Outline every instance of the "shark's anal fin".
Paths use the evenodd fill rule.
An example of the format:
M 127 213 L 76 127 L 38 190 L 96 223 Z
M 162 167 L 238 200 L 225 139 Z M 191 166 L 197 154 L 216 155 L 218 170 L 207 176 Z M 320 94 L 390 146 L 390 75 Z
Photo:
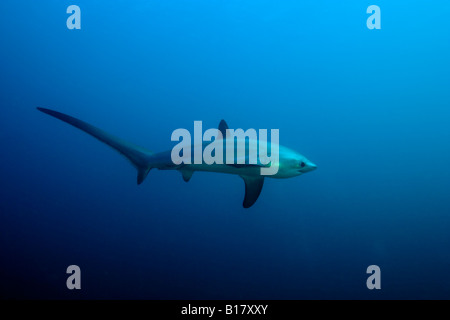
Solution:
M 194 171 L 190 170 L 180 170 L 181 173 L 184 181 L 187 182 L 191 179 L 192 176 Z
M 264 177 L 259 177 L 241 176 L 243 179 L 245 183 L 245 197 L 243 203 L 243 207 L 245 208 L 249 208 L 255 203 L 259 196 L 261 192 L 263 185 L 264 181 Z

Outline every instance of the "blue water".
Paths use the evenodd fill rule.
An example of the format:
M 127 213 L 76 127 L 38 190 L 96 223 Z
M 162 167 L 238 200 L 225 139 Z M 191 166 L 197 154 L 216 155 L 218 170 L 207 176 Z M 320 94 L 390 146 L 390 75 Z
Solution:
M 409 1 L 264 1 L 260 0 L 130 1 L 47 0 L 43 1 L 0 1 L 1 114 L 0 119 L 1 166 L 0 221 L 0 298 L 275 299 L 450 299 L 450 146 L 450 50 L 449 3 Z M 175 128 L 192 129 L 194 120 L 202 120 L 205 128 L 215 128 L 222 118 L 233 128 L 279 128 L 280 143 L 302 153 L 319 166 L 318 170 L 287 180 L 266 179 L 260 198 L 252 208 L 243 210 L 244 183 L 238 176 L 197 172 L 187 184 L 178 172 L 152 170 L 144 183 L 137 187 L 135 169 L 113 150 L 85 134 L 36 110 L 39 105 L 78 117 L 124 139 L 158 152 L 171 148 L 170 135 Z M 81 30 L 66 29 L 66 8 L 74 3 L 81 8 Z M 81 268 L 81 290 L 66 289 L 66 268 L 73 263 Z M 373 3 L 381 7 L 381 30 L 368 30 L 366 8 Z M 381 290 L 368 290 L 366 284 L 368 265 L 378 265 L 381 270 Z

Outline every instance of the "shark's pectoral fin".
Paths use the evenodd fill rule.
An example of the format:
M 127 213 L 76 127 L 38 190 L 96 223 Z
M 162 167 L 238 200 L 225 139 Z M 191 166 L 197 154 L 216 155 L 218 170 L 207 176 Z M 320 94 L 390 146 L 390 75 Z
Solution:
M 190 170 L 180 170 L 181 173 L 184 181 L 187 182 L 191 179 L 192 176 L 194 171 Z
M 264 181 L 264 177 L 257 177 L 241 176 L 243 179 L 245 183 L 245 197 L 243 203 L 243 207 L 245 208 L 249 208 L 255 203 L 259 196 L 261 192 L 263 185 Z

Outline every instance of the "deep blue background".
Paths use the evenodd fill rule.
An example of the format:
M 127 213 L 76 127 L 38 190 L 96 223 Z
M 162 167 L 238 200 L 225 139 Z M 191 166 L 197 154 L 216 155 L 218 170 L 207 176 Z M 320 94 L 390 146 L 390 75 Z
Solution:
M 200 299 L 407 298 L 450 298 L 450 169 L 450 63 L 450 28 L 448 22 L 450 3 L 413 1 L 236 1 L 230 0 L 124 1 L 0 1 L 0 107 L 1 181 L 0 204 L 0 294 L 2 298 L 101 298 Z M 77 117 L 156 152 L 171 148 L 170 133 L 177 128 L 192 128 L 194 120 L 202 120 L 206 128 L 216 127 L 222 117 L 233 128 L 280 128 L 280 143 L 297 150 L 319 165 L 318 170 L 297 178 L 282 180 L 267 179 L 259 201 L 247 211 L 241 207 L 245 186 L 239 177 L 219 174 L 196 173 L 187 185 L 178 172 L 152 170 L 144 184 L 136 186 L 136 171 L 121 156 L 92 138 L 35 110 L 37 106 L 51 108 Z M 82 291 L 66 290 L 66 267 L 74 263 L 82 267 Z M 382 290 L 371 291 L 366 288 L 366 268 L 373 263 L 382 267 Z M 66 29 L 66 8 L 73 3 L 81 7 L 81 30 Z M 368 30 L 366 8 L 373 3 L 381 7 L 381 30 Z

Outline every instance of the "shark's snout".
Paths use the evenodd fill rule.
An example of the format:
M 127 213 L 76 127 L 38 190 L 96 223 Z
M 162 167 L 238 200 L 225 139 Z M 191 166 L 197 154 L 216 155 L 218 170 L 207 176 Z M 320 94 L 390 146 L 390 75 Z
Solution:
M 317 165 L 309 161 L 307 161 L 305 166 L 302 170 L 302 172 L 309 172 L 315 170 L 317 167 Z

